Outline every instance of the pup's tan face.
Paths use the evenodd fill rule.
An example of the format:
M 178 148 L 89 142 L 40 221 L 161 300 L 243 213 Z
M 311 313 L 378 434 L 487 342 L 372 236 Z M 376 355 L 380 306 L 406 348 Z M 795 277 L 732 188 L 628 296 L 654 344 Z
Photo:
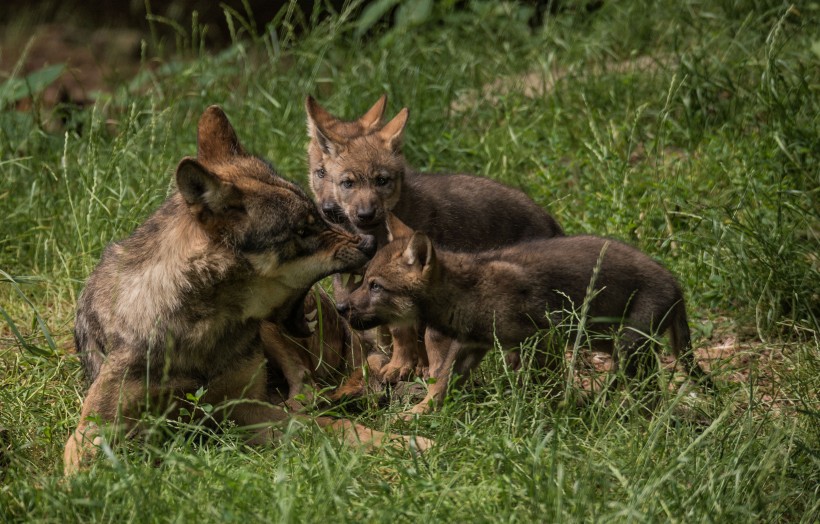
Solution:
M 431 243 L 425 235 L 416 233 L 409 237 L 398 238 L 379 250 L 368 266 L 361 286 L 350 295 L 348 303 L 349 319 L 352 326 L 358 329 L 368 329 L 383 324 L 400 325 L 412 325 L 418 321 L 420 313 L 420 303 L 429 293 L 435 265 L 435 256 Z
M 323 161 L 325 166 L 327 183 L 333 187 L 333 198 L 344 217 L 360 231 L 371 232 L 384 223 L 386 213 L 394 208 L 399 199 L 404 171 L 404 160 L 386 147 L 384 142 L 374 135 L 368 135 L 351 141 L 333 155 L 326 155 Z
M 367 125 L 360 120 L 356 122 L 342 122 L 325 112 L 309 98 L 308 103 L 308 124 L 311 141 L 309 146 L 310 182 L 319 207 L 328 219 L 335 222 L 351 222 L 359 231 L 370 232 L 383 224 L 387 213 L 398 203 L 405 164 L 400 151 L 402 135 L 408 114 L 406 108 L 383 127 L 379 127 L 384 104 L 379 107 L 379 119 Z M 373 113 L 381 100 L 366 115 Z
M 317 204 L 326 219 L 334 223 L 347 223 L 346 217 L 336 200 L 335 192 L 336 188 L 335 183 L 327 175 L 327 170 L 325 166 L 325 149 L 327 144 L 318 140 L 320 136 L 339 143 L 344 143 L 372 132 L 380 128 L 383 124 L 382 118 L 386 104 L 386 95 L 382 95 L 370 109 L 358 119 L 353 121 L 342 121 L 328 112 L 316 102 L 312 97 L 308 96 L 306 100 L 307 123 L 310 140 L 308 147 L 309 172 L 308 177 L 310 188 L 314 195 Z

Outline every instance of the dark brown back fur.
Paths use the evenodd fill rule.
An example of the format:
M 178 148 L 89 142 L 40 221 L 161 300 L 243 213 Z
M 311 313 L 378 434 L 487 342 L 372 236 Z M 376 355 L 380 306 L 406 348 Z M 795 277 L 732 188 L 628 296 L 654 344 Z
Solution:
M 660 335 L 673 326 L 672 348 L 677 356 L 688 355 L 691 349 L 682 292 L 674 276 L 659 264 L 633 247 L 614 240 L 590 236 L 579 236 L 532 240 L 501 249 L 472 254 L 437 250 L 425 235 L 418 233 L 399 238 L 380 250 L 369 264 L 362 286 L 350 296 L 351 322 L 357 328 L 368 328 L 385 323 L 422 321 L 439 332 L 468 346 L 491 347 L 497 338 L 505 347 L 512 348 L 541 329 L 562 325 L 568 316 L 581 311 L 594 277 L 594 286 L 587 313 L 591 331 L 605 332 L 623 327 L 621 346 L 627 353 L 636 351 L 648 341 L 647 336 Z M 685 361 L 688 372 L 698 378 L 703 374 L 688 356 Z M 600 258 L 600 269 L 595 273 Z
M 309 157 L 311 186 L 320 208 L 338 222 L 342 217 L 358 231 L 371 232 L 382 238 L 387 212 L 391 211 L 410 226 L 427 234 L 443 247 L 454 250 L 477 251 L 508 245 L 526 239 L 564 235 L 554 218 L 522 192 L 486 178 L 463 174 L 425 174 L 415 172 L 408 167 L 401 151 L 402 136 L 408 115 L 406 108 L 387 124 L 364 133 L 352 128 L 343 133 L 323 130 L 335 119 L 309 98 L 308 117 L 311 140 Z

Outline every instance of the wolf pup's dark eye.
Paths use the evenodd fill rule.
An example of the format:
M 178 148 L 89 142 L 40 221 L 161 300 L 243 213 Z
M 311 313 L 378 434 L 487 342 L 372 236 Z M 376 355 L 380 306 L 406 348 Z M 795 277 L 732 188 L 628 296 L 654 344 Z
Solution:
M 341 182 L 342 187 L 346 189 L 349 189 L 353 187 L 353 181 L 349 180 L 345 180 Z
M 379 284 L 376 282 L 374 281 L 370 283 L 370 290 L 374 292 L 377 292 L 383 290 L 383 287 Z
M 324 178 L 326 174 L 326 172 L 325 168 L 322 167 L 317 170 L 316 171 L 315 173 L 318 178 Z
M 376 179 L 376 184 L 379 186 L 384 186 L 388 183 L 388 179 L 386 177 L 382 176 L 378 176 Z

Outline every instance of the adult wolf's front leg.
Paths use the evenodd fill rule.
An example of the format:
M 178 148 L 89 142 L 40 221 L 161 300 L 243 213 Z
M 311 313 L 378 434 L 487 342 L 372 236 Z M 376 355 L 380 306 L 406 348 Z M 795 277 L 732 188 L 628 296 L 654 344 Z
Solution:
M 64 475 L 71 475 L 88 466 L 97 453 L 102 440 L 99 427 L 92 419 L 96 416 L 103 422 L 119 422 L 126 425 L 124 431 L 129 429 L 129 418 L 120 414 L 128 413 L 133 399 L 141 398 L 140 392 L 144 392 L 144 387 L 137 381 L 115 380 L 116 374 L 111 373 L 110 369 L 103 367 L 98 377 L 92 384 L 83 403 L 80 420 L 76 429 L 67 441 L 64 450 Z

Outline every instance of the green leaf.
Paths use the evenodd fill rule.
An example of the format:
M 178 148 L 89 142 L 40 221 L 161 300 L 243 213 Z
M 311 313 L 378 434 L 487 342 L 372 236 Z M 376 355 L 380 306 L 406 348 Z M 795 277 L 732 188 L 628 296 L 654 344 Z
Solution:
M 420 25 L 428 20 L 432 11 L 432 0 L 416 0 L 414 1 L 405 1 L 398 9 L 396 13 L 396 25 L 399 27 L 406 27 Z
M 6 322 L 20 345 L 35 356 L 44 357 L 52 356 L 54 354 L 28 342 L 21 333 L 11 318 L 2 306 L 0 306 L 0 314 Z
M 356 29 L 355 33 L 358 38 L 364 34 L 383 17 L 391 9 L 398 4 L 400 0 L 378 0 L 369 4 L 363 11 L 356 24 Z
M 66 65 L 61 63 L 43 68 L 34 72 L 23 78 L 12 77 L 0 86 L 0 106 L 10 103 L 15 103 L 29 96 L 32 96 L 42 91 L 62 74 Z
M 820 58 L 820 40 L 816 41 L 813 41 L 811 45 L 811 49 L 814 54 L 819 58 Z
M 24 302 L 30 306 L 34 313 L 34 318 L 50 349 L 52 355 L 56 353 L 57 349 L 56 345 L 46 324 L 34 305 L 23 292 L 19 285 L 19 280 L 2 270 L 0 270 L 0 282 L 8 282 Z M 36 353 L 43 350 L 29 344 L 23 344 L 30 351 Z M 10 317 L 3 312 L 4 316 L 14 331 L 16 328 L 11 321 Z M 19 336 L 17 338 L 22 342 L 22 338 Z

